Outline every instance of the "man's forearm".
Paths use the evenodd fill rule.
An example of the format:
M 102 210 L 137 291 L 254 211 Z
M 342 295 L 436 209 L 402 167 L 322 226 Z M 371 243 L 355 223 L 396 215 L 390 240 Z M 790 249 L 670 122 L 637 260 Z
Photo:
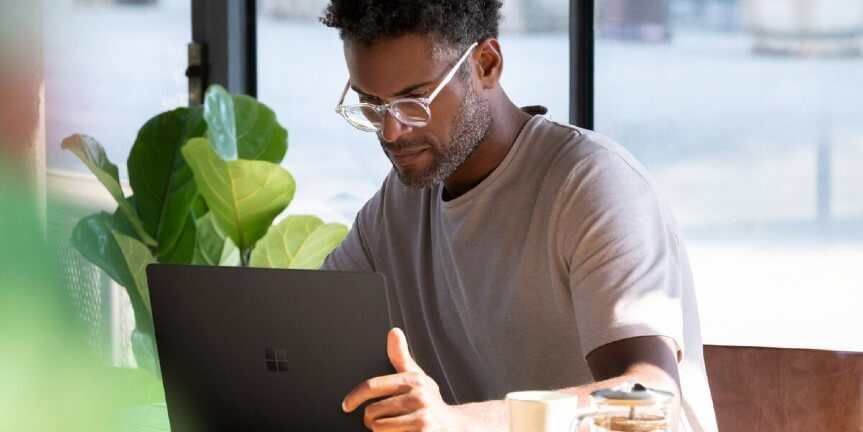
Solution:
M 503 431 L 508 431 L 509 420 L 508 409 L 504 400 L 493 400 L 482 402 L 465 404 L 456 406 L 465 420 L 464 427 L 464 432 Z
M 676 431 L 679 417 L 680 403 L 680 393 L 676 381 L 661 369 L 648 365 L 634 367 L 630 372 L 621 376 L 588 384 L 557 390 L 559 391 L 578 395 L 578 407 L 587 407 L 590 403 L 590 394 L 594 391 L 615 386 L 627 382 L 639 382 L 649 387 L 670 391 L 675 394 L 675 398 L 670 407 L 670 420 L 671 430 Z M 489 401 L 460 405 L 456 406 L 467 420 L 465 432 L 504 431 L 508 430 L 509 420 L 508 409 L 504 400 Z

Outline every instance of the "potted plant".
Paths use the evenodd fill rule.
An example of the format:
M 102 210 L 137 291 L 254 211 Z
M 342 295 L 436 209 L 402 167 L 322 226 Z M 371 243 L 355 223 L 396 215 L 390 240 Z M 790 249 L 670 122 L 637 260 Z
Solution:
M 93 137 L 77 134 L 63 139 L 62 148 L 76 154 L 109 192 L 118 205 L 114 213 L 102 212 L 84 217 L 72 231 L 72 245 L 88 260 L 103 270 L 129 293 L 136 324 L 130 340 L 137 366 L 160 378 L 145 270 L 153 262 L 183 264 L 316 269 L 347 234 L 347 227 L 340 224 L 326 224 L 315 216 L 289 215 L 274 226 L 274 221 L 290 204 L 295 192 L 295 180 L 280 164 L 287 152 L 287 131 L 278 123 L 272 110 L 250 96 L 230 94 L 220 86 L 211 86 L 206 93 L 203 106 L 183 107 L 158 114 L 141 126 L 127 161 L 130 185 L 134 194 L 126 197 L 120 185 L 117 167 L 108 160 L 102 146 Z

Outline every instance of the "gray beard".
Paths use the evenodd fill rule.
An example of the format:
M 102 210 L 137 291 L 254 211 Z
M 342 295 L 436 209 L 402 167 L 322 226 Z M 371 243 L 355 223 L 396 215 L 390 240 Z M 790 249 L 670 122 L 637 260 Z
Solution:
M 487 135 L 491 125 L 491 109 L 488 101 L 482 99 L 472 85 L 468 82 L 468 90 L 457 112 L 452 120 L 453 124 L 448 136 L 449 146 L 441 153 L 432 147 L 428 146 L 433 153 L 433 160 L 428 169 L 416 176 L 412 177 L 406 176 L 396 168 L 396 173 L 404 186 L 415 189 L 423 189 L 433 187 L 441 183 L 462 166 L 468 158 L 473 155 L 480 143 Z M 408 147 L 409 145 L 398 143 L 399 147 Z

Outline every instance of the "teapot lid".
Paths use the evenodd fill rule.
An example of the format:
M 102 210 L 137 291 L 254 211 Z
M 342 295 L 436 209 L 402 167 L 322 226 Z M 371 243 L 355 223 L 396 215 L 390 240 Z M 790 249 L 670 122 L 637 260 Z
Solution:
M 638 406 L 669 403 L 674 397 L 674 394 L 666 391 L 651 389 L 639 383 L 634 383 L 626 382 L 617 386 L 592 392 L 591 396 L 599 402 L 614 405 Z

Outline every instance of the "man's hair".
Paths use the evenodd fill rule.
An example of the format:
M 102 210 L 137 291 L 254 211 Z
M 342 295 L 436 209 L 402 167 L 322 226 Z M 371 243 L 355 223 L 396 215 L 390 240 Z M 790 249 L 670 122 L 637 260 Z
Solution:
M 460 55 L 462 50 L 472 43 L 498 36 L 498 25 L 500 18 L 501 1 L 497 0 L 331 0 L 320 20 L 326 26 L 339 29 L 342 40 L 347 43 L 358 42 L 369 44 L 380 39 L 394 38 L 408 34 L 428 34 L 436 39 L 435 57 L 451 57 Z

